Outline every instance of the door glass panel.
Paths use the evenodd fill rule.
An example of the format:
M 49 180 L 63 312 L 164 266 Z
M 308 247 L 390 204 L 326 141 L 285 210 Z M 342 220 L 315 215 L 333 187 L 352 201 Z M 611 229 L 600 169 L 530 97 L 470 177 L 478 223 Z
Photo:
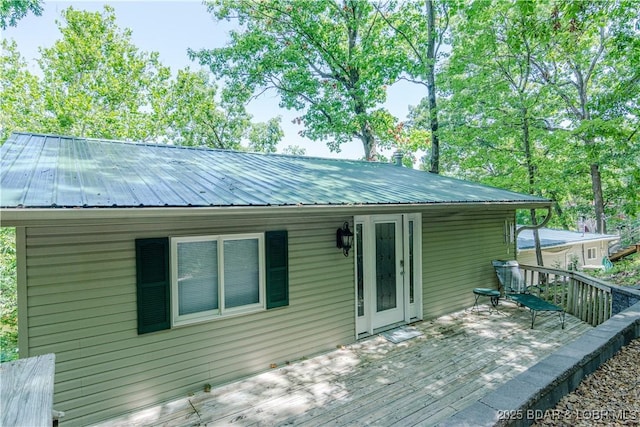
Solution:
M 397 284 L 396 275 L 396 259 L 395 246 L 396 242 L 395 229 L 395 223 L 375 223 L 376 243 L 376 304 L 378 312 L 395 308 L 397 306 L 396 295 L 396 288 Z
M 357 277 L 357 316 L 364 316 L 364 264 L 363 241 L 363 232 L 362 234 L 363 224 L 356 224 L 356 253 L 357 261 L 356 259 Z
M 413 221 L 409 221 L 408 226 L 408 231 L 409 237 L 408 235 L 409 243 L 408 241 L 409 251 L 409 283 L 410 303 L 414 303 L 414 252 L 413 248 L 414 244 L 414 225 Z

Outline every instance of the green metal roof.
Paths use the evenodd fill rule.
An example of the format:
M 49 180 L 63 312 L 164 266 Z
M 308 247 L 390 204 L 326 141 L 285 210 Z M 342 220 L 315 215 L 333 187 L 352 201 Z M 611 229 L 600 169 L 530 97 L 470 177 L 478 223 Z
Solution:
M 549 206 L 549 200 L 385 163 L 252 153 L 161 145 L 22 133 L 13 133 L 0 149 L 0 208 L 66 208 L 186 207 L 349 205 L 430 204 L 453 203 L 517 203 Z

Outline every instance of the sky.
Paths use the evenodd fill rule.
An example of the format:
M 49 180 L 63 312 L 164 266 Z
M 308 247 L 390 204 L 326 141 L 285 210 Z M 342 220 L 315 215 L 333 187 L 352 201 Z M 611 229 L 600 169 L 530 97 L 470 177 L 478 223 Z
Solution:
M 115 10 L 118 25 L 120 29 L 130 28 L 132 41 L 141 51 L 159 53 L 162 64 L 170 67 L 173 73 L 188 66 L 195 70 L 201 67 L 187 57 L 187 48 L 197 49 L 223 47 L 227 41 L 227 34 L 234 24 L 226 22 L 216 22 L 201 1 L 190 0 L 174 1 L 148 0 L 86 1 L 45 1 L 43 14 L 39 18 L 30 13 L 17 23 L 17 27 L 9 27 L 1 33 L 1 37 L 15 40 L 22 55 L 28 62 L 33 71 L 37 70 L 38 48 L 51 46 L 61 36 L 55 21 L 61 21 L 61 11 L 71 6 L 79 10 L 102 11 L 105 4 L 111 5 Z M 279 107 L 277 93 L 270 91 L 250 103 L 247 109 L 253 116 L 255 121 L 265 121 L 277 115 L 282 117 L 281 125 L 285 135 L 278 151 L 289 145 L 298 145 L 306 149 L 306 154 L 312 156 L 357 159 L 364 157 L 362 144 L 358 139 L 343 145 L 340 153 L 332 153 L 323 142 L 310 140 L 297 135 L 302 128 L 291 121 L 300 114 Z M 401 120 L 405 119 L 410 105 L 416 105 L 426 94 L 424 87 L 402 81 L 389 88 L 386 108 Z M 387 155 L 391 153 L 382 151 Z

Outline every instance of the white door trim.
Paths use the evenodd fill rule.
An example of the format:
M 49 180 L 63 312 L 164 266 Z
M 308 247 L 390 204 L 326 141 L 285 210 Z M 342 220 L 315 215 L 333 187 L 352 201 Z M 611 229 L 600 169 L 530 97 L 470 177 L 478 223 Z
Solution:
M 356 336 L 363 334 L 373 334 L 376 328 L 386 326 L 385 322 L 397 323 L 398 320 L 408 323 L 422 318 L 422 252 L 421 213 L 414 214 L 372 215 L 354 216 L 354 230 L 356 235 L 354 245 L 354 267 L 356 303 L 355 311 L 356 323 Z M 401 290 L 397 295 L 398 309 L 401 313 L 384 313 L 376 316 L 375 285 L 376 281 L 375 264 L 375 223 L 395 222 L 396 226 L 396 269 Z M 410 300 L 410 287 L 411 283 L 410 266 L 410 248 L 413 251 L 413 281 L 414 285 L 413 304 Z M 361 256 L 362 269 L 363 291 L 361 295 L 358 291 L 359 271 L 357 263 Z M 413 232 L 413 248 L 409 247 L 409 225 L 411 221 Z M 358 315 L 361 309 L 365 310 L 363 316 Z

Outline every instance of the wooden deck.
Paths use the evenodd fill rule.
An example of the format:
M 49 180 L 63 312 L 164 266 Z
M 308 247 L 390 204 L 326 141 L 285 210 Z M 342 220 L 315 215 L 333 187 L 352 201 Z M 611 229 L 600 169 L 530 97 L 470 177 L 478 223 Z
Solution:
M 489 313 L 487 305 L 481 306 L 479 312 L 468 310 L 412 325 L 422 335 L 395 345 L 379 335 L 313 358 L 296 362 L 237 382 L 214 388 L 208 393 L 200 391 L 191 396 L 105 422 L 104 426 L 192 426 L 303 425 L 308 426 L 385 425 L 432 425 L 474 402 L 489 391 L 525 370 L 564 344 L 570 342 L 592 327 L 568 314 L 564 331 L 557 314 L 542 314 L 537 317 L 534 331 L 530 329 L 530 315 L 527 309 L 518 309 L 514 304 L 501 302 L 498 312 Z
M 52 412 L 53 394 L 54 388 L 55 354 L 46 354 L 39 356 L 26 358 L 0 364 L 0 426 L 11 426 L 50 427 L 53 421 Z

